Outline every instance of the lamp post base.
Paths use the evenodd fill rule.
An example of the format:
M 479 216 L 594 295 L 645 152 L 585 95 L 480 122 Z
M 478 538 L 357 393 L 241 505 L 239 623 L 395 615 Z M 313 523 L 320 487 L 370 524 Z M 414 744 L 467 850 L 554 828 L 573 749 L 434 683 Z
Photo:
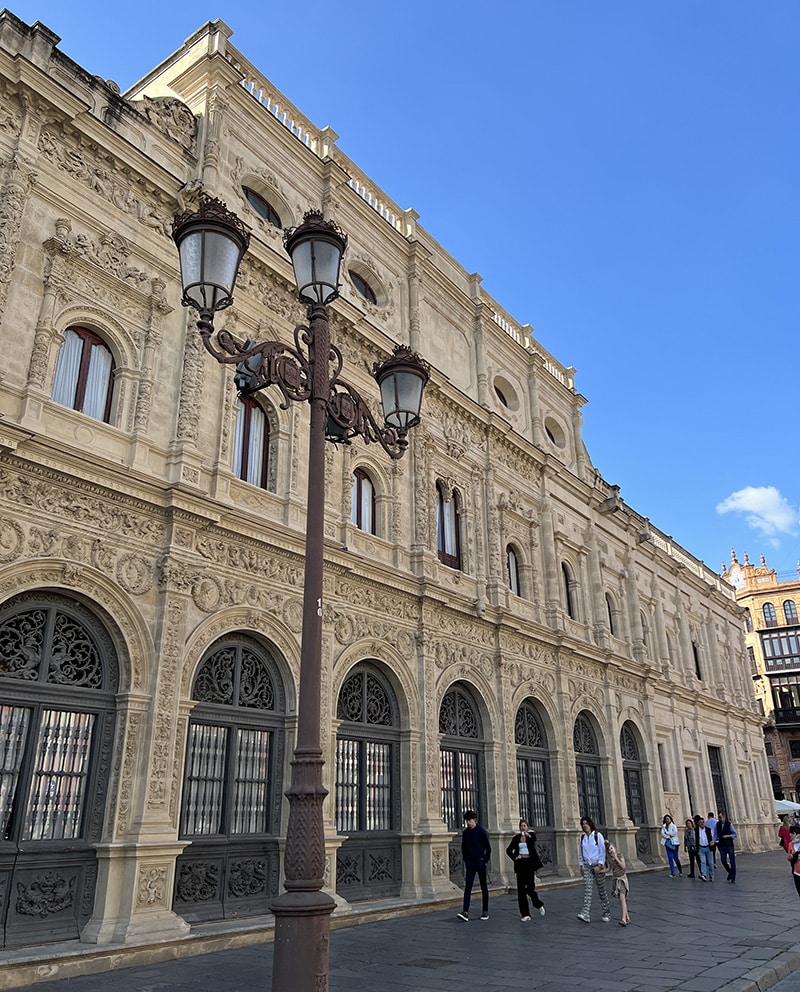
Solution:
M 336 905 L 332 898 L 321 890 L 305 891 L 294 890 L 283 893 L 271 903 L 270 908 L 275 916 L 272 992 L 327 992 L 329 951 L 330 917 Z

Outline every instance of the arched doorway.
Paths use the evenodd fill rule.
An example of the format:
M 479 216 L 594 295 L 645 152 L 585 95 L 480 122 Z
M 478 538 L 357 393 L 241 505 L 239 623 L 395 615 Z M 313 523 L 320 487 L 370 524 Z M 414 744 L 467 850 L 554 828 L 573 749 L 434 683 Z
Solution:
M 650 833 L 647 827 L 647 813 L 644 794 L 643 767 L 637 733 L 632 723 L 626 721 L 620 730 L 620 749 L 623 765 L 623 775 L 627 815 L 633 825 L 637 827 L 635 840 L 637 854 L 640 859 L 647 862 L 652 861 L 652 853 L 650 843 Z
M 278 834 L 280 827 L 284 738 L 285 689 L 275 660 L 261 643 L 242 633 L 216 641 L 202 659 L 192 687 L 192 698 L 197 702 L 188 729 L 179 835 L 190 842 L 176 863 L 173 909 L 188 921 L 215 920 L 267 913 L 269 899 L 278 894 L 279 866 Z
M 597 736 L 591 719 L 585 711 L 579 714 L 575 722 L 573 732 L 573 744 L 575 753 L 578 807 L 580 817 L 590 817 L 598 828 L 605 823 L 605 813 L 602 788 L 600 754 Z
M 335 789 L 335 819 L 337 832 L 348 837 L 337 852 L 337 892 L 349 900 L 359 900 L 397 895 L 402 881 L 402 865 L 399 833 L 400 785 L 399 751 L 400 725 L 397 702 L 389 682 L 377 666 L 362 662 L 345 678 L 338 696 L 337 718 L 342 721 L 337 732 Z
M 554 840 L 551 787 L 550 756 L 547 737 L 541 718 L 533 699 L 526 699 L 521 704 L 515 717 L 515 738 L 519 817 L 526 820 L 537 834 L 537 849 L 545 870 L 555 868 L 556 850 Z
M 92 913 L 97 872 L 94 844 L 102 838 L 115 725 L 115 695 L 119 687 L 118 659 L 110 635 L 98 618 L 77 599 L 54 593 L 39 592 L 17 596 L 0 608 L 0 879 L 6 878 L 0 890 L 3 947 L 76 939 Z
M 484 748 L 484 734 L 477 704 L 469 687 L 462 683 L 456 683 L 446 692 L 441 704 L 439 718 L 439 731 L 442 736 L 440 750 L 441 814 L 447 828 L 459 834 L 450 844 L 449 870 L 451 878 L 458 882 L 463 881 L 463 868 L 460 836 L 465 826 L 463 814 L 468 808 L 477 811 L 481 822 L 486 827 L 486 802 Z

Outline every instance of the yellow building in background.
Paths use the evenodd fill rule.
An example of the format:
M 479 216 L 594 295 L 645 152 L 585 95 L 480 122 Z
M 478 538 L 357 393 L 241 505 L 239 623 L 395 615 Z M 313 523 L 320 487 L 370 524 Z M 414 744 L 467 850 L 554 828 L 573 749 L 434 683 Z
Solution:
M 737 601 L 745 611 L 745 637 L 756 698 L 765 720 L 764 735 L 771 780 L 775 798 L 797 802 L 800 795 L 800 621 L 797 614 L 800 601 L 800 570 L 797 578 L 780 581 L 775 570 L 768 568 L 763 554 L 759 566 L 753 565 L 746 554 L 741 564 L 733 551 L 730 567 L 723 567 L 723 575 L 735 589 Z

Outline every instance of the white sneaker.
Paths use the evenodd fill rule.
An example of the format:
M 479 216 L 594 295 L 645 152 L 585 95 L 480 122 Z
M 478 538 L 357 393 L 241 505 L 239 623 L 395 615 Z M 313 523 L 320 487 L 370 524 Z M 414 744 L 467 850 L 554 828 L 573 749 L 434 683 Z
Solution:
M 544 917 L 546 913 L 545 907 L 543 905 L 539 908 L 539 912 L 540 916 Z
M 602 922 L 607 923 L 611 922 L 611 917 L 608 915 L 604 915 L 602 918 Z
M 464 912 L 461 912 L 457 914 L 457 918 L 465 922 L 469 922 L 469 918 L 468 913 Z
M 527 922 L 531 921 L 531 916 L 527 915 L 521 917 L 521 922 Z
M 581 921 L 586 923 L 590 923 L 590 917 L 584 913 L 580 913 L 577 915 L 577 919 L 581 920 Z
M 489 916 L 488 911 L 483 913 L 482 914 L 480 918 L 483 921 L 489 920 Z

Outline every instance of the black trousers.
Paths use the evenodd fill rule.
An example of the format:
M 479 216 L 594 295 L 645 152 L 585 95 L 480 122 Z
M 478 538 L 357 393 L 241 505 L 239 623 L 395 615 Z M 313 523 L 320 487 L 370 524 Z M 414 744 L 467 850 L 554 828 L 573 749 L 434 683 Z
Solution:
M 465 885 L 463 901 L 463 912 L 468 913 L 473 885 L 476 873 L 478 875 L 482 896 L 482 909 L 484 913 L 488 912 L 489 898 L 487 879 L 487 868 L 486 864 L 474 865 L 476 864 L 465 864 Z
M 695 866 L 697 870 L 697 874 L 703 874 L 702 868 L 698 851 L 695 849 L 687 849 L 686 853 L 687 853 L 689 861 L 689 872 L 690 876 L 695 875 Z
M 518 903 L 521 916 L 530 916 L 530 910 L 528 901 L 529 897 L 534 907 L 538 910 L 543 904 L 536 891 L 535 880 L 535 872 L 525 859 L 515 860 L 515 869 L 517 888 Z

